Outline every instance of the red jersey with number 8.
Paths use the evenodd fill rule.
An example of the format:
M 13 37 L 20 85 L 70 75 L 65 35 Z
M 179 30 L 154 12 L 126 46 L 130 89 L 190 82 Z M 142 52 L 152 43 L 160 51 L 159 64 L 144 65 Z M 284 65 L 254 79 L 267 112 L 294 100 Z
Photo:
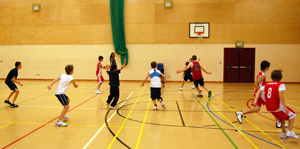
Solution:
M 192 71 L 193 75 L 193 80 L 198 80 L 203 78 L 200 65 L 199 62 L 196 61 L 191 63 L 193 63 Z
M 281 102 L 279 96 L 279 88 L 282 83 L 278 81 L 270 81 L 269 83 L 265 85 L 265 90 L 264 88 L 265 94 L 265 99 L 266 107 L 267 111 L 280 111 L 280 104 Z

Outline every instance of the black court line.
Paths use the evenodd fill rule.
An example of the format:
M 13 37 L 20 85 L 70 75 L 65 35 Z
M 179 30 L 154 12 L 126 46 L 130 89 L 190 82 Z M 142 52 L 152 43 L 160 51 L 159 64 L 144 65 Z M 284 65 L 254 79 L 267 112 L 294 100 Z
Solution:
M 176 102 L 177 106 L 180 117 L 183 125 L 185 128 L 185 124 L 181 113 L 177 100 Z

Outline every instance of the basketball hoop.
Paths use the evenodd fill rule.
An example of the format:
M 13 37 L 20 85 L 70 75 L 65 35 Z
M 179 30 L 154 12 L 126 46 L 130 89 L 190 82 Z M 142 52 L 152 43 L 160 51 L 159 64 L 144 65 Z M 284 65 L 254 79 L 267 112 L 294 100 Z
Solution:
M 205 32 L 196 32 L 198 35 L 198 39 L 201 40 L 203 39 L 203 35 L 201 35 Z

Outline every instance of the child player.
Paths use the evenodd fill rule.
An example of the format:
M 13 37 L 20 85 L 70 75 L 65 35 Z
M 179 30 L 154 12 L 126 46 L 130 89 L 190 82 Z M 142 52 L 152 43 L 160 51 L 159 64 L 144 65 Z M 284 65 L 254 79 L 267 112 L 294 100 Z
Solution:
M 78 86 L 75 82 L 75 81 L 72 75 L 74 71 L 73 70 L 73 65 L 67 65 L 65 68 L 66 74 L 63 74 L 59 77 L 53 80 L 49 86 L 47 87 L 49 91 L 50 89 L 51 91 L 52 86 L 55 82 L 59 81 L 57 87 L 55 91 L 55 95 L 61 103 L 64 106 L 62 111 L 61 114 L 58 119 L 55 123 L 55 126 L 64 127 L 68 126 L 67 125 L 66 123 L 62 122 L 63 121 L 68 119 L 68 116 L 67 118 L 66 114 L 69 108 L 70 99 L 67 95 L 66 97 L 65 91 L 67 90 L 71 83 L 72 83 L 75 88 L 79 87 Z
M 182 84 L 180 89 L 182 92 L 183 88 L 183 87 L 186 81 L 190 80 L 190 82 L 192 82 L 194 84 L 193 78 L 191 72 L 191 68 L 187 69 L 186 71 L 184 71 L 183 75 L 183 79 Z M 188 60 L 190 61 L 185 63 L 186 67 L 192 62 L 192 58 L 191 58 Z M 193 90 L 195 88 L 195 84 L 192 88 Z M 199 63 L 200 59 L 200 57 L 198 60 Z M 201 91 L 202 91 L 201 87 L 200 90 Z
M 161 105 L 163 110 L 167 109 L 166 108 L 166 107 L 161 96 L 161 81 L 160 76 L 164 77 L 164 81 L 162 82 L 163 84 L 163 88 L 165 87 L 164 82 L 165 84 L 166 77 L 165 75 L 161 73 L 157 68 L 156 70 L 157 64 L 158 63 L 154 62 L 155 61 L 151 62 L 151 69 L 148 73 L 146 77 L 141 86 L 142 88 L 144 85 L 144 84 L 148 79 L 150 76 L 150 81 L 151 81 L 150 85 L 151 97 L 152 100 L 154 105 L 153 110 L 157 111 L 158 110 L 156 102 L 156 98 L 160 103 Z
M 11 108 L 18 107 L 18 105 L 14 104 L 19 94 L 19 91 L 16 85 L 14 84 L 16 83 L 22 86 L 24 85 L 18 81 L 17 80 L 18 74 L 18 70 L 22 68 L 22 66 L 21 62 L 18 62 L 18 60 L 15 64 L 15 68 L 11 70 L 8 74 L 6 78 L 5 83 L 12 91 L 8 97 L 7 100 L 4 101 L 4 103 L 10 104 L 10 106 Z M 11 103 L 9 100 L 13 95 L 14 94 L 15 94 L 13 99 Z
M 271 112 L 284 126 L 286 120 L 290 121 L 289 122 L 289 127 L 287 132 L 285 128 L 286 127 L 282 127 L 281 137 L 282 139 L 291 138 L 297 139 L 299 138 L 292 129 L 294 121 L 296 114 L 293 110 L 286 106 L 286 105 L 283 93 L 286 89 L 285 84 L 279 81 L 282 79 L 282 74 L 281 70 L 274 70 L 271 74 L 272 81 L 271 81 L 264 86 L 260 88 L 255 97 L 255 99 L 253 103 L 255 106 L 258 102 L 259 98 L 264 91 L 265 93 L 265 102 L 267 111 Z
M 257 93 L 257 92 L 260 88 L 266 84 L 266 81 L 265 72 L 269 70 L 270 64 L 268 61 L 265 60 L 261 62 L 261 67 L 260 65 L 261 70 L 258 74 L 256 78 L 256 80 L 254 84 L 255 89 L 254 96 L 255 97 Z M 241 112 L 236 112 L 237 118 L 240 123 L 242 123 L 243 114 L 244 115 L 252 113 L 259 112 L 262 105 L 265 105 L 265 101 L 264 92 L 263 92 L 260 98 L 259 98 L 255 107 L 251 109 Z M 279 122 L 277 122 L 276 125 L 277 128 L 279 128 L 281 127 L 281 123 Z M 276 117 L 275 119 L 277 120 Z
M 197 97 L 202 97 L 204 96 L 201 93 L 203 92 L 199 89 L 198 84 L 206 90 L 208 91 L 208 98 L 210 98 L 212 94 L 212 90 L 211 92 L 204 84 L 204 79 L 202 75 L 202 71 L 203 71 L 208 74 L 212 74 L 211 72 L 207 72 L 200 64 L 197 60 L 197 56 L 195 55 L 192 56 L 192 61 L 185 69 L 176 71 L 178 73 L 185 71 L 190 68 L 192 69 L 193 78 L 195 87 L 199 94 L 198 93 Z
M 126 63 L 126 59 L 124 59 L 124 63 L 120 69 L 118 71 L 117 65 L 115 64 L 111 64 L 110 69 L 111 67 L 110 71 L 106 70 L 109 76 L 110 93 L 106 102 L 106 105 L 109 105 L 110 103 L 110 108 L 112 109 L 116 109 L 115 107 L 119 99 L 119 95 L 120 93 L 119 88 L 120 84 L 119 77 L 119 73 L 121 73 L 121 71 L 125 66 Z M 111 102 L 114 97 L 114 99 L 112 103 Z
M 104 79 L 102 73 L 102 69 L 107 69 L 105 68 L 107 67 L 102 65 L 103 57 L 101 56 L 98 57 L 99 62 L 97 64 L 96 73 L 98 86 L 96 88 L 96 92 L 94 93 L 99 94 L 101 94 L 100 88 L 102 84 L 104 81 Z

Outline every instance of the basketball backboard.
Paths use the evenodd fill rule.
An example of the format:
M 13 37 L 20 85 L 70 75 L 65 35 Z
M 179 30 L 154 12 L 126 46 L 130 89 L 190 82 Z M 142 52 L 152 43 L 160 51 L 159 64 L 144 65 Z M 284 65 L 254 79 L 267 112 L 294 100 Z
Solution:
M 204 23 L 198 22 L 200 23 L 195 22 L 197 23 L 189 23 L 189 33 L 190 31 L 189 36 L 191 38 L 197 38 L 199 37 L 198 33 L 200 32 L 204 32 L 204 33 L 200 35 L 204 38 L 209 38 L 209 23 Z

